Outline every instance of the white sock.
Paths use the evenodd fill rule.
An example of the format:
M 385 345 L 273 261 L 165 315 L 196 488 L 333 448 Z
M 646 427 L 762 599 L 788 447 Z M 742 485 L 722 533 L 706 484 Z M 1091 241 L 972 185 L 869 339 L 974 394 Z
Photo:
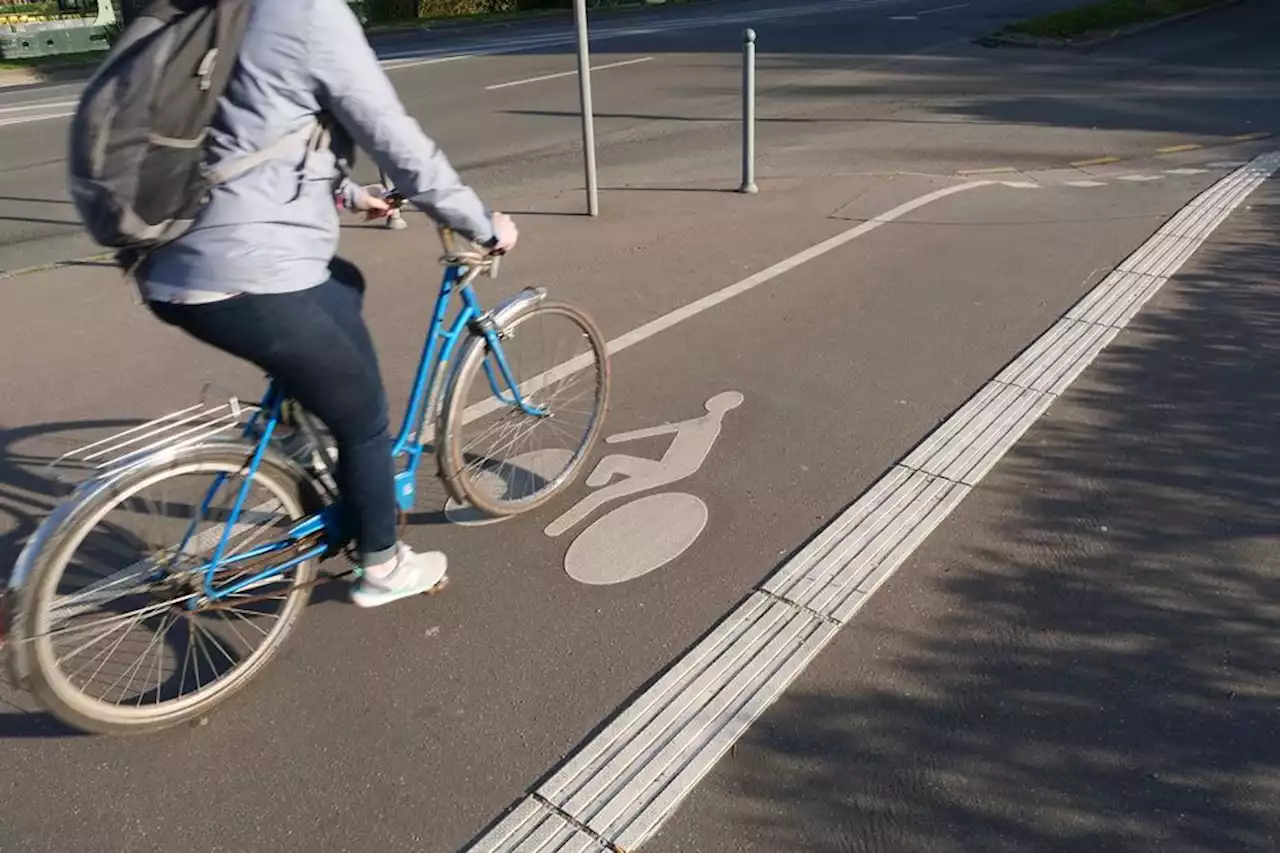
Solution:
M 367 575 L 377 579 L 384 579 L 388 577 L 398 568 L 400 560 L 400 554 L 398 550 L 397 552 L 387 559 L 377 564 L 364 566 L 364 573 Z

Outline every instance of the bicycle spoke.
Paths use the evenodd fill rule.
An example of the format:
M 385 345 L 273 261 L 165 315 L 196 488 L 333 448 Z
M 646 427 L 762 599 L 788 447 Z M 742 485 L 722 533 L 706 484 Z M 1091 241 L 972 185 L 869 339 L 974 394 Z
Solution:
M 193 619 L 188 619 L 188 623 L 190 635 L 195 638 L 198 651 L 202 652 L 209 667 L 212 680 L 216 681 L 217 677 L 217 668 L 205 647 L 203 637 L 198 627 Z M 203 683 L 199 681 L 198 672 L 199 657 L 196 658 L 197 670 L 197 684 L 196 693 L 203 689 Z
M 248 613 L 256 616 L 261 615 L 251 611 L 247 611 L 240 608 L 230 607 L 225 607 L 224 611 L 237 616 L 251 627 L 263 634 L 264 637 L 269 636 L 270 632 L 265 630 L 243 614 Z
M 126 673 L 131 673 L 128 681 L 122 690 L 120 696 L 114 704 L 120 705 L 131 687 L 136 677 L 151 650 L 162 635 L 157 632 L 134 663 L 105 691 L 104 696 L 109 695 Z
M 86 651 L 93 646 L 112 636 L 119 630 L 123 630 L 126 635 L 131 626 L 128 622 L 100 635 L 95 639 L 82 645 L 70 653 L 59 658 L 56 662 L 60 664 L 64 661 L 69 661 L 81 653 Z M 109 656 L 112 650 L 117 647 L 121 640 L 117 640 L 116 644 L 95 655 L 75 670 L 69 677 L 73 678 L 77 676 L 101 657 Z M 96 677 L 97 672 L 101 670 L 101 664 L 90 678 Z
M 43 637 L 74 636 L 82 632 L 101 627 L 115 626 L 102 634 L 96 639 L 87 641 L 67 655 L 58 659 L 59 663 L 85 650 L 98 642 L 104 637 L 112 635 L 122 626 L 126 628 L 133 626 L 155 612 L 159 612 L 156 606 L 152 605 L 139 610 L 91 622 L 78 628 L 70 628 L 39 635 Z
M 202 631 L 208 639 L 210 644 L 216 648 L 227 660 L 233 667 L 238 663 L 237 659 L 230 655 L 218 640 L 215 634 L 207 627 L 202 624 L 197 617 L 193 616 L 192 620 L 196 625 L 197 631 Z
M 164 645 L 163 640 L 156 645 L 155 669 L 155 694 L 158 701 L 162 691 L 162 668 Z M 178 617 L 172 614 L 166 614 L 165 618 L 157 635 L 162 638 L 166 636 L 176 622 Z M 143 698 L 148 694 L 140 692 L 135 706 L 141 709 Z
M 110 656 L 121 644 L 127 636 L 132 627 L 139 623 L 141 618 L 128 626 L 121 634 L 120 639 L 118 639 L 89 678 L 86 683 L 92 683 L 97 677 L 102 670 Z
M 236 636 L 244 646 L 246 652 L 252 652 L 253 646 L 244 637 L 234 623 L 229 619 L 224 619 L 223 621 L 227 626 Z M 240 618 L 247 622 L 250 621 L 241 616 Z
M 53 630 L 37 636 L 37 638 L 51 638 L 66 635 L 73 635 L 81 631 L 104 625 L 108 625 L 119 622 L 128 621 L 135 616 L 142 618 L 159 612 L 194 598 L 196 594 L 191 594 L 173 600 L 158 602 L 133 613 L 110 617 L 86 624 L 77 629 L 73 628 Z

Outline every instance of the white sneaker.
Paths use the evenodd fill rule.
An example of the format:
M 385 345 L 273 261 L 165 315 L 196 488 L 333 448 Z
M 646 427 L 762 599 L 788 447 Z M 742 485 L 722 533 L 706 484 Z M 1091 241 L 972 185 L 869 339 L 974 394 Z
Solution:
M 350 596 L 353 603 L 362 608 L 378 607 L 405 598 L 423 594 L 434 594 L 443 590 L 447 583 L 447 557 L 441 552 L 416 553 L 406 545 L 401 544 L 394 569 L 388 574 L 376 578 L 365 570 L 360 580 L 353 588 Z

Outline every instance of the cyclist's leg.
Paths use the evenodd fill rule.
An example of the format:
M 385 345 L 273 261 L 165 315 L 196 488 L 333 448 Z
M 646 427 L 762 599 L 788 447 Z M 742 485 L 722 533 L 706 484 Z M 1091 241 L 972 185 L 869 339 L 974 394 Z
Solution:
M 327 284 L 294 293 L 242 296 L 220 302 L 193 306 L 153 305 L 153 310 L 162 320 L 179 327 L 205 343 L 256 364 L 277 379 L 284 391 L 324 422 L 338 444 L 339 458 L 336 474 L 354 536 L 366 561 L 374 563 L 396 554 L 394 471 L 390 457 L 386 400 L 376 365 L 370 363 L 364 348 L 322 306 L 324 292 L 335 285 Z
M 397 541 L 394 468 L 390 453 L 386 399 L 368 331 L 359 313 L 359 293 L 348 286 L 332 280 L 299 293 L 242 297 L 208 306 L 154 308 L 159 316 L 216 347 L 249 360 L 271 373 L 286 392 L 325 423 L 338 444 L 337 480 L 361 555 L 365 576 L 352 595 L 360 606 L 376 606 L 434 589 L 443 583 L 448 561 L 438 552 L 416 554 Z
M 363 557 L 365 575 L 352 594 L 353 601 L 363 607 L 376 606 L 435 588 L 443 582 L 447 564 L 445 556 L 438 552 L 416 554 L 398 542 L 393 551 Z M 376 350 L 362 315 L 364 287 L 364 278 L 356 266 L 336 257 L 329 265 L 333 278 L 316 290 L 317 302 L 344 331 L 355 348 L 362 353 L 370 372 L 378 377 L 378 386 L 382 387 Z M 383 455 L 390 459 L 390 440 L 388 435 L 384 440 Z M 339 469 L 343 468 L 341 444 L 339 450 Z
M 321 306 L 346 333 L 355 346 L 360 350 L 368 364 L 380 375 L 380 368 L 375 346 L 362 315 L 365 289 L 365 278 L 355 265 L 340 258 L 336 258 L 330 263 L 331 281 L 316 291 Z

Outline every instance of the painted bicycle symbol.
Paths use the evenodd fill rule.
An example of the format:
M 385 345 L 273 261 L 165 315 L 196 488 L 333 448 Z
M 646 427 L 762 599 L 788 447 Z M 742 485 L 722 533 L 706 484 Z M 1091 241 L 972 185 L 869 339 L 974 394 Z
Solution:
M 570 544 L 564 559 L 565 570 L 574 580 L 591 585 L 617 584 L 649 574 L 676 559 L 694 543 L 705 528 L 710 513 L 704 501 L 694 495 L 674 490 L 647 495 L 620 505 L 587 526 Z M 613 453 L 602 458 L 585 481 L 593 491 L 546 527 L 545 534 L 556 539 L 608 504 L 677 483 L 697 473 L 705 462 L 721 432 L 724 416 L 744 403 L 743 394 L 729 390 L 711 398 L 704 403 L 705 414 L 685 421 L 660 425 L 606 437 L 605 444 L 616 445 L 670 435 L 672 440 L 660 460 Z M 510 460 L 507 479 L 541 478 L 543 470 L 553 472 L 564 466 L 558 451 L 541 451 Z M 467 507 L 450 503 L 445 512 L 452 522 L 468 526 L 498 522 L 473 515 Z M 515 489 L 519 484 L 505 483 Z
M 604 585 L 620 583 L 646 575 L 676 559 L 696 541 L 708 521 L 708 508 L 701 498 L 684 492 L 658 492 L 621 505 L 592 523 L 572 542 L 565 556 L 565 571 L 583 584 Z M 743 404 L 744 395 L 731 390 L 714 396 L 705 403 L 706 414 L 688 420 L 623 433 L 606 438 L 606 444 L 616 445 L 672 434 L 672 441 L 660 461 L 618 453 L 603 457 L 586 480 L 587 486 L 596 489 L 550 524 L 544 532 L 551 537 L 559 537 L 608 503 L 683 481 L 701 469 L 720 434 L 725 414 Z

